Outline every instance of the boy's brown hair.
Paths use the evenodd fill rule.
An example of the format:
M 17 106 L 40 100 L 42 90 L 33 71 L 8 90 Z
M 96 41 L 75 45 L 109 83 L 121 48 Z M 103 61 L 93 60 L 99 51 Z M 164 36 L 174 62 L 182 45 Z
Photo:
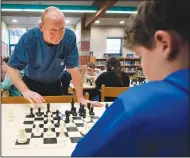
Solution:
M 138 8 L 138 13 L 133 15 L 128 19 L 126 29 L 125 31 L 126 47 L 133 50 L 134 47 L 140 45 L 138 46 L 143 46 L 150 49 L 154 46 L 154 35 L 156 31 L 161 30 L 167 31 L 168 33 L 177 32 L 182 38 L 190 43 L 190 1 L 188 0 L 148 0 L 141 3 Z M 176 59 L 175 58 L 177 54 L 177 50 L 174 49 L 171 53 L 169 59 L 170 60 Z

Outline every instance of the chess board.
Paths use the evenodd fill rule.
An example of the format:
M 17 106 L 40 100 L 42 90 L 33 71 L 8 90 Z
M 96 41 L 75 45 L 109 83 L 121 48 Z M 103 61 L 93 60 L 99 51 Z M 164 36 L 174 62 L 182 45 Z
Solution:
M 45 133 L 46 133 L 48 129 L 47 120 L 47 115 L 45 111 L 40 111 L 42 112 L 42 116 L 37 116 L 36 113 L 38 111 L 34 111 L 35 116 L 31 117 L 30 115 L 26 115 L 26 116 L 23 123 L 25 127 L 25 130 L 27 134 L 27 138 L 28 138 L 26 143 L 19 144 L 16 138 L 14 145 L 16 147 L 40 147 L 51 146 L 56 145 L 56 146 L 60 145 L 60 146 L 64 145 L 65 146 L 76 145 L 78 142 L 83 136 L 81 133 L 82 129 L 83 131 L 84 122 L 82 117 L 77 113 L 77 116 L 72 116 L 73 120 L 73 124 L 71 127 L 70 123 L 65 123 L 65 128 L 64 130 L 65 136 L 67 140 L 66 142 L 61 140 L 60 142 L 59 138 L 60 132 L 60 127 L 56 127 L 55 124 L 57 123 L 56 112 L 50 112 L 52 113 L 52 117 L 51 121 L 53 125 L 51 129 L 53 133 L 53 136 L 49 137 L 47 137 Z M 40 128 L 40 132 L 42 132 L 42 135 L 38 137 L 34 136 L 35 128 L 35 124 L 38 123 Z M 90 115 L 91 121 L 92 122 L 88 123 L 90 127 L 90 129 L 99 118 L 98 116 L 94 115 Z M 60 119 L 64 121 L 66 116 L 65 116 L 64 112 L 60 112 L 59 117 L 60 115 Z

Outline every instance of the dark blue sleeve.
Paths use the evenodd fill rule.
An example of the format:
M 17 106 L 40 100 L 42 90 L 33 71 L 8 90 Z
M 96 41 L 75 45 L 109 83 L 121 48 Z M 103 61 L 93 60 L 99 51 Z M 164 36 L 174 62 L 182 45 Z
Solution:
M 121 134 L 122 134 L 122 129 L 125 124 L 124 121 L 125 116 L 125 111 L 123 103 L 120 99 L 116 99 L 114 103 L 106 110 L 102 116 L 93 127 L 78 143 L 75 149 L 72 154 L 73 157 L 77 157 L 83 156 L 81 157 L 100 156 L 112 156 L 115 154 L 111 152 L 117 151 L 113 149 L 117 147 L 117 143 L 113 143 L 123 138 Z M 127 137 L 128 139 L 129 149 L 132 149 L 132 145 L 134 147 L 130 141 L 130 139 L 132 139 L 130 134 L 129 134 L 125 133 L 125 138 Z M 128 151 L 127 146 L 122 147 L 127 149 Z M 106 154 L 110 153 L 110 155 Z M 134 151 L 129 151 L 132 152 Z M 129 132 L 130 133 L 130 129 Z
M 71 36 L 71 37 L 68 49 L 68 54 L 65 59 L 66 68 L 74 68 L 79 66 L 79 56 L 76 40 L 76 35 L 73 33 Z
M 22 36 L 19 41 L 16 45 L 14 51 L 13 51 L 9 61 L 8 64 L 11 67 L 15 69 L 22 70 L 26 67 L 25 66 L 29 63 L 29 52 L 28 52 L 26 44 Z

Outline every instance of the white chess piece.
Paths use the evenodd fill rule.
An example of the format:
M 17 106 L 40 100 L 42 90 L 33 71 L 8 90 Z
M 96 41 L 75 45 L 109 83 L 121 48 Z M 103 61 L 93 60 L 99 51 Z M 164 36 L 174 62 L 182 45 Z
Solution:
M 18 139 L 18 143 L 26 143 L 27 141 L 27 136 L 24 125 L 22 124 L 20 129 Z
M 14 116 L 13 113 L 12 108 L 11 108 L 8 115 L 8 120 L 9 122 L 13 121 Z
M 86 135 L 86 134 L 88 131 L 88 123 L 86 122 L 84 122 L 84 127 L 82 131 L 80 132 L 84 135 Z
M 47 123 L 50 127 L 51 129 L 53 127 L 52 122 L 51 113 L 48 113 L 48 119 L 47 117 L 48 122 Z
M 70 127 L 74 127 L 72 115 L 70 115 L 69 118 L 69 125 Z
M 46 132 L 46 136 L 49 137 L 51 137 L 53 134 L 52 129 L 51 131 L 52 125 L 53 124 L 48 123 L 48 131 Z
M 67 141 L 67 139 L 64 132 L 65 130 L 65 124 L 63 120 L 60 120 L 60 134 L 58 139 L 61 141 Z
M 91 119 L 89 114 L 89 110 L 86 106 L 85 110 L 86 108 L 86 118 L 83 120 L 88 123 L 89 121 L 90 123 Z
M 39 123 L 36 123 L 35 127 L 36 125 L 35 129 L 34 136 L 38 137 L 41 136 L 42 133 L 40 132 Z

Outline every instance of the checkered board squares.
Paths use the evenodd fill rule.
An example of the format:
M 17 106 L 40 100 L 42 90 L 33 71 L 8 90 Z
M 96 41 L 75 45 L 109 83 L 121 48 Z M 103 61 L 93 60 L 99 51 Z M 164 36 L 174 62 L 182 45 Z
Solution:
M 50 137 L 46 135 L 46 133 L 48 130 L 47 120 L 47 116 L 46 112 L 42 112 L 42 116 L 37 116 L 35 112 L 35 117 L 32 117 L 28 115 L 27 114 L 23 122 L 25 127 L 25 130 L 27 134 L 27 142 L 23 144 L 19 144 L 16 139 L 15 145 L 18 146 L 32 146 L 37 147 L 47 145 L 57 145 L 60 143 L 59 139 L 60 131 L 60 127 L 55 127 L 55 123 L 56 124 L 58 120 L 56 118 L 56 112 L 52 112 L 52 119 L 51 117 L 52 126 L 51 130 L 53 133 L 54 134 Z M 82 138 L 81 131 L 83 130 L 84 124 L 84 119 L 78 115 L 79 116 L 73 116 L 73 122 L 72 127 L 70 123 L 66 123 L 65 126 L 64 133 L 67 140 L 67 144 L 76 145 L 81 138 Z M 34 136 L 35 130 L 35 126 L 37 122 L 39 125 L 39 129 L 42 134 L 38 137 Z M 89 124 L 89 125 L 91 128 L 94 124 L 99 118 L 98 116 L 89 116 L 91 117 L 91 121 Z M 65 120 L 65 114 L 62 114 L 61 112 L 60 117 L 61 115 L 61 120 Z

